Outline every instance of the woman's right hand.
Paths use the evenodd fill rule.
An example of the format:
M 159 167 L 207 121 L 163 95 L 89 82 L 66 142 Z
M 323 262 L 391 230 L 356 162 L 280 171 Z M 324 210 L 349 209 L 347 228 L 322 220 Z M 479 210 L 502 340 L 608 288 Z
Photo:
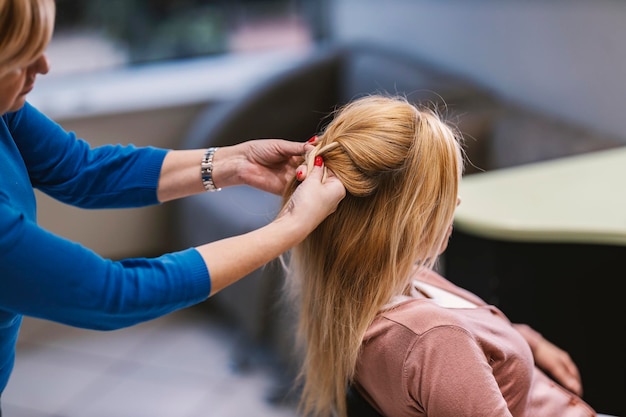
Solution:
M 312 169 L 306 180 L 299 185 L 274 221 L 256 230 L 240 235 L 212 242 L 197 248 L 204 259 L 211 276 L 211 295 L 212 295 L 275 258 L 299 243 L 309 235 L 325 218 L 336 210 L 338 204 L 347 193 L 343 185 L 329 170 L 324 180 L 322 164 L 318 162 Z
M 338 204 L 346 196 L 346 189 L 339 179 L 328 169 L 324 170 L 322 157 L 318 156 L 312 169 L 306 176 L 296 189 L 277 217 L 277 220 L 293 218 L 303 227 L 307 230 L 303 238 L 316 228 L 325 218 L 336 210 Z M 326 175 L 324 179 L 324 171 L 326 171 Z

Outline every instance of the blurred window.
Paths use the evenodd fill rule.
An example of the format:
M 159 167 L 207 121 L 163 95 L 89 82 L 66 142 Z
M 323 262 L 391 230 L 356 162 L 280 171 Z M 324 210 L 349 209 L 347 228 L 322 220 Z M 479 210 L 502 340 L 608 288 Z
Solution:
M 53 73 L 57 75 L 148 63 L 186 59 L 220 54 L 307 47 L 321 38 L 320 30 L 316 26 L 323 1 L 311 0 L 57 0 L 57 17 L 55 33 L 48 52 L 53 60 Z

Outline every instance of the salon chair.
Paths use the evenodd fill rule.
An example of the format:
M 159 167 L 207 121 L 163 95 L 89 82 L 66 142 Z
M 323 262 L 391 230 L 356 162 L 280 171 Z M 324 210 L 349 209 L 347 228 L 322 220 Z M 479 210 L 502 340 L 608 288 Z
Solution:
M 349 387 L 347 391 L 346 399 L 347 403 L 347 413 L 348 417 L 385 417 L 378 412 L 375 408 L 368 403 L 365 399 L 355 388 Z
M 284 71 L 252 88 L 249 92 L 228 102 L 210 106 L 196 118 L 181 146 L 188 149 L 226 146 L 255 138 L 282 138 L 304 141 L 321 130 L 328 114 L 337 107 L 360 96 L 378 92 L 403 95 L 413 102 L 430 102 L 452 120 L 465 135 L 472 138 L 475 145 L 482 143 L 485 134 L 484 129 L 489 112 L 480 112 L 492 104 L 491 96 L 471 83 L 441 71 L 404 54 L 365 44 L 321 46 L 292 68 Z M 292 333 L 293 317 L 279 302 L 283 276 L 279 262 L 272 262 L 212 297 L 208 302 L 233 320 L 241 332 L 241 349 L 235 349 L 234 361 L 238 367 L 254 361 L 259 352 L 269 352 L 278 367 L 286 370 L 289 379 L 294 368 Z M 224 189 L 218 193 L 205 193 L 176 202 L 175 227 L 177 244 L 184 247 L 248 232 L 268 223 L 276 215 L 281 198 L 244 186 Z

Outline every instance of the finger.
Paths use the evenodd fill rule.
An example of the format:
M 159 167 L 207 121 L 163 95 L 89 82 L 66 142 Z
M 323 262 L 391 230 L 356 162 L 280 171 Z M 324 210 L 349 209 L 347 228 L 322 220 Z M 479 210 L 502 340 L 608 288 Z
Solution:
M 280 139 L 275 142 L 278 146 L 278 150 L 277 154 L 283 155 L 285 157 L 294 157 L 301 156 L 305 153 L 306 149 L 306 143 L 295 141 Z
M 323 175 L 323 158 L 319 155 L 315 157 L 313 166 L 311 171 L 307 170 L 305 174 L 307 178 L 315 178 L 320 181 L 322 181 Z
M 555 366 L 552 372 L 553 377 L 563 386 L 572 392 L 573 392 L 581 396 L 582 392 L 582 387 L 580 379 L 576 368 L 573 369 L 566 361 L 559 366 Z
M 309 174 L 308 166 L 305 159 L 305 164 L 300 164 L 296 170 L 296 179 L 301 182 L 305 180 Z M 314 157 L 313 161 L 313 171 L 324 171 L 316 168 L 321 168 L 323 165 L 323 158 L 319 155 Z M 311 153 L 308 157 L 313 157 Z
M 576 365 L 571 361 L 566 365 L 567 370 L 570 375 L 568 381 L 569 386 L 571 391 L 572 391 L 582 397 L 582 383 L 579 371 Z
M 308 169 L 306 164 L 302 164 L 298 166 L 296 170 L 296 179 L 301 182 L 305 180 L 307 176 L 307 173 Z
M 580 396 L 582 395 L 582 386 L 580 382 L 576 378 L 570 377 L 569 376 L 565 378 L 560 379 L 563 386 L 572 392 Z
M 316 146 L 319 140 L 317 136 L 315 135 L 316 136 L 312 136 L 308 141 L 304 143 L 305 152 L 308 153 L 315 149 Z

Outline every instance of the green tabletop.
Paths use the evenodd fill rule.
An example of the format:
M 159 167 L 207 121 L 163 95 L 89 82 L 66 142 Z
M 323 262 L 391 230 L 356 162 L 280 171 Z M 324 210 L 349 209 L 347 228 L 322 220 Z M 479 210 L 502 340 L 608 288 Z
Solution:
M 534 242 L 583 243 L 626 245 L 626 146 L 614 149 L 601 151 L 509 168 L 468 175 L 462 179 L 459 192 L 462 202 L 455 214 L 455 228 L 463 232 L 494 239 Z

